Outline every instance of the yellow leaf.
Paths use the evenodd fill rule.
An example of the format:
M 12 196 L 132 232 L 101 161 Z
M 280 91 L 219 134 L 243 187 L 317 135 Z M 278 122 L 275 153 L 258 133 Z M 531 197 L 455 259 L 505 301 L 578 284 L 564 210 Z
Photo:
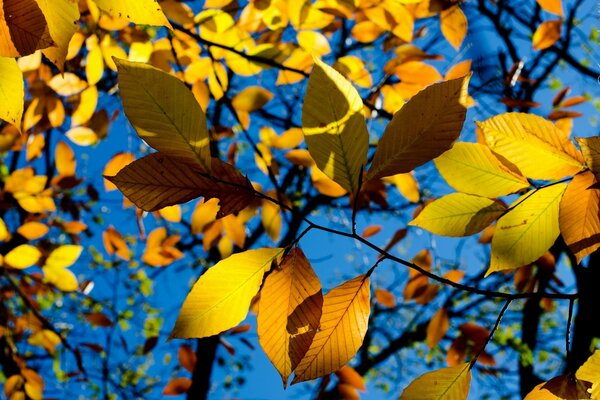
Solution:
M 357 189 L 359 178 L 362 168 L 367 163 L 368 141 L 368 134 L 365 119 L 362 113 L 363 107 L 362 100 L 354 87 L 334 69 L 315 58 L 315 64 L 309 79 L 302 112 L 302 120 L 303 130 L 308 149 L 320 170 L 348 191 L 353 192 Z
M 348 79 L 355 83 L 357 85 L 364 88 L 370 88 L 372 85 L 372 79 L 368 69 L 366 68 L 363 60 L 355 56 L 344 56 L 337 59 L 333 67 L 335 69 Z
M 37 263 L 41 256 L 41 252 L 34 246 L 26 244 L 24 244 L 16 247 L 7 253 L 4 257 L 4 265 L 19 269 L 24 269 L 32 266 Z
M 324 376 L 340 368 L 352 359 L 361 346 L 368 327 L 368 322 L 370 311 L 370 281 L 366 275 L 361 275 L 338 286 L 327 293 L 324 297 L 323 308 L 318 331 L 315 335 L 310 347 L 295 370 L 295 376 L 292 384 Z
M 192 234 L 196 235 L 202 233 L 205 227 L 209 224 L 215 221 L 218 212 L 220 208 L 218 199 L 213 198 L 206 201 L 202 200 L 198 202 L 196 208 L 195 208 L 191 218 L 191 228 Z
M 322 56 L 327 54 L 331 52 L 331 50 L 328 39 L 322 33 L 315 31 L 301 31 L 297 33 L 297 40 L 299 45 L 306 51 L 317 56 Z
M 345 189 L 326 175 L 319 169 L 317 167 L 313 167 L 310 172 L 311 176 L 311 181 L 313 185 L 317 190 L 320 193 L 330 197 L 335 197 L 335 198 L 343 196 L 347 193 L 346 189 Z
M 302 251 L 298 248 L 293 248 L 282 260 L 280 266 L 271 272 L 265 281 L 260 300 L 257 320 L 259 340 L 261 346 L 281 376 L 285 388 L 289 376 L 296 367 L 310 346 L 319 324 L 323 302 L 320 282 Z
M 406 173 L 438 156 L 450 148 L 460 134 L 466 114 L 464 103 L 467 96 L 468 76 L 455 80 L 447 81 L 432 85 L 416 95 L 393 116 L 378 144 L 368 175 L 368 180 L 380 177 L 384 177 L 402 173 Z
M 103 243 L 106 251 L 109 255 L 116 254 L 120 258 L 126 261 L 130 261 L 131 255 L 128 246 L 120 232 L 116 230 L 113 226 L 109 226 L 102 234 Z
M 576 378 L 580 380 L 592 383 L 591 394 L 591 399 L 595 400 L 600 399 L 600 350 L 596 350 L 581 367 L 577 370 L 576 374 Z
M 407 61 L 402 63 L 393 69 L 393 73 L 399 77 L 404 84 L 412 84 L 419 85 L 421 88 L 431 84 L 442 79 L 441 74 L 431 65 L 418 61 Z
M 523 399 L 526 400 L 571 400 L 590 399 L 589 395 L 587 391 L 587 386 L 572 376 L 566 375 L 561 375 L 539 384 Z
M 589 168 L 596 174 L 600 174 L 600 137 L 594 136 L 595 137 L 583 138 L 577 137 L 576 140 L 579 145 L 581 152 L 586 163 Z
M 25 56 L 33 53 L 39 49 L 44 49 L 55 45 L 50 33 L 46 19 L 42 10 L 38 5 L 35 0 L 4 0 L 0 2 L 0 56 L 5 57 L 14 57 Z
M 184 203 L 195 198 L 202 196 L 206 199 L 215 197 L 220 199 L 219 218 L 244 209 L 254 198 L 254 191 L 249 181 L 237 170 L 233 166 L 213 157 L 212 174 L 208 175 L 197 170 L 197 165 L 190 165 L 183 162 L 173 160 L 158 153 L 154 153 L 140 159 L 121 169 L 117 175 L 112 177 L 104 176 L 116 185 L 123 194 L 137 206 L 146 211 L 155 211 L 167 206 Z
M 93 145 L 97 143 L 99 139 L 95 132 L 91 128 L 86 127 L 78 126 L 80 127 L 75 127 L 68 130 L 65 135 L 74 143 L 80 146 L 89 146 Z
M 416 379 L 405 389 L 400 397 L 400 400 L 464 400 L 468 397 L 470 386 L 471 376 L 469 364 L 462 364 L 448 368 L 444 368 L 434 371 L 426 373 Z
M 576 257 L 578 262 L 584 257 L 590 254 L 600 247 L 600 189 L 590 187 L 597 184 L 597 180 L 592 172 L 588 171 L 582 174 L 575 175 L 572 180 L 568 185 L 560 204 L 559 222 L 560 230 L 565 242 Z
M 448 313 L 445 308 L 440 308 L 433 316 L 429 323 L 427 327 L 426 341 L 430 349 L 431 348 L 435 347 L 445 335 L 449 328 L 450 324 Z
M 164 26 L 172 29 L 157 0 L 94 0 L 98 7 L 113 17 L 117 17 L 141 25 L 145 25 Z
M 28 137 L 26 153 L 26 160 L 29 162 L 41 156 L 43 150 L 45 146 L 45 136 L 42 134 L 35 134 Z
M 194 16 L 193 11 L 187 4 L 183 3 L 173 0 L 162 0 L 160 5 L 164 12 L 168 17 L 168 18 L 177 23 L 182 25 L 194 23 Z
M 74 176 L 76 169 L 76 162 L 74 153 L 70 146 L 63 141 L 59 141 L 56 145 L 55 152 L 55 163 L 57 171 L 59 176 Z
M 463 193 L 452 193 L 434 201 L 428 204 L 409 225 L 414 226 L 418 226 L 431 232 L 438 235 L 457 237 L 468 236 L 479 232 L 488 226 L 505 212 L 505 207 L 498 202 L 484 197 L 475 196 Z
M 303 134 L 301 128 L 290 128 L 277 137 L 273 138 L 271 142 L 271 146 L 278 149 L 288 149 L 297 147 L 302 142 L 303 138 Z
M 24 88 L 23 75 L 16 60 L 12 58 L 0 57 L 0 75 L 2 78 L 0 81 L 0 103 L 2 106 L 0 109 L 0 119 L 1 119 L 13 125 L 20 131 L 24 105 Z
M 570 140 L 563 135 L 554 124 L 539 116 L 522 113 L 505 113 L 477 123 L 484 135 L 487 144 L 493 152 L 500 155 L 513 164 L 527 177 L 534 179 L 552 180 L 575 174 L 583 168 L 583 161 L 581 155 Z
M 130 62 L 125 60 L 117 60 L 119 85 L 126 115 L 142 139 L 157 150 L 166 155 L 201 167 L 205 170 L 210 171 L 210 156 L 209 139 L 205 115 L 192 94 L 180 80 L 147 64 Z
M 118 153 L 114 155 L 111 159 L 106 165 L 103 171 L 103 176 L 113 176 L 117 174 L 120 170 L 135 160 L 134 154 L 125 152 L 126 153 Z M 108 192 L 117 189 L 115 185 L 107 179 L 105 177 L 104 182 L 105 190 Z
M 85 70 L 88 84 L 92 86 L 97 84 L 101 79 L 104 72 L 104 61 L 101 48 L 97 45 L 91 49 L 90 49 L 86 57 L 86 63 Z
M 264 273 L 270 270 L 272 262 L 282 253 L 283 249 L 264 248 L 235 254 L 226 259 L 222 260 L 207 270 L 193 286 L 182 306 L 177 320 L 170 337 L 187 338 L 198 338 L 216 335 L 237 325 L 246 317 L 252 299 L 258 291 L 262 282 Z
M 562 20 L 558 20 L 546 21 L 541 23 L 536 30 L 533 36 L 532 40 L 533 44 L 533 48 L 537 50 L 541 50 L 546 49 L 550 47 L 560 39 L 562 23 Z
M 266 232 L 271 239 L 275 242 L 279 240 L 281 229 L 282 223 L 281 210 L 279 206 L 270 201 L 264 200 L 262 207 L 262 213 L 261 217 L 262 224 Z
M 154 267 L 164 267 L 179 259 L 183 258 L 184 254 L 175 247 L 181 236 L 177 235 L 167 236 L 167 231 L 165 227 L 160 227 L 155 229 L 148 235 L 146 247 L 142 259 L 146 263 Z
M 11 237 L 11 235 L 7 228 L 6 224 L 2 218 L 0 218 L 0 241 L 6 241 L 10 239 Z M 1 260 L 0 263 L 1 265 Z
M 60 290 L 65 292 L 76 291 L 78 288 L 78 282 L 76 276 L 70 270 L 62 268 L 43 267 L 42 270 L 44 274 L 45 281 L 53 285 Z
M 458 5 L 456 5 L 445 10 L 440 13 L 440 25 L 442 33 L 448 42 L 457 50 L 460 48 L 466 36 L 468 27 L 468 22 L 465 15 Z
M 351 33 L 353 38 L 362 43 L 370 43 L 374 41 L 386 31 L 374 22 L 370 20 L 365 20 L 355 24 L 352 28 Z
M 66 73 L 54 75 L 47 85 L 54 90 L 58 94 L 62 96 L 68 97 L 76 95 L 80 93 L 87 88 L 88 84 L 73 73 L 69 72 L 64 72 Z
M 43 329 L 32 334 L 29 338 L 27 342 L 34 346 L 38 346 L 42 347 L 47 350 L 50 354 L 54 354 L 55 349 L 61 342 L 61 338 L 53 331 L 47 329 Z
M 273 98 L 273 94 L 269 91 L 259 86 L 250 86 L 245 88 L 232 99 L 232 104 L 235 109 L 239 111 L 250 112 L 256 111 L 262 108 Z
M 562 3 L 561 0 L 537 0 L 537 2 L 541 7 L 541 8 L 550 13 L 552 13 L 558 15 L 562 17 L 564 16 L 562 7 Z
M 491 264 L 486 276 L 495 271 L 518 268 L 533 262 L 543 255 L 552 245 L 560 233 L 559 226 L 559 208 L 560 202 L 567 185 L 563 184 L 557 184 L 529 192 L 522 196 L 513 203 L 509 212 L 498 220 L 492 242 Z
M 132 43 L 130 47 L 128 56 L 128 60 L 134 62 L 142 62 L 147 63 L 150 59 L 154 50 L 152 42 L 149 41 L 145 42 L 136 42 Z M 179 4 L 186 5 L 183 3 L 177 3 Z
M 448 70 L 444 78 L 446 80 L 456 79 L 464 76 L 469 74 L 471 70 L 472 60 L 465 60 L 454 65 Z
M 39 238 L 47 234 L 50 228 L 45 224 L 40 222 L 32 221 L 26 223 L 22 225 L 17 229 L 17 233 L 18 233 L 24 237 L 29 240 L 34 240 Z
M 398 174 L 383 178 L 383 181 L 391 184 L 395 185 L 399 192 L 408 200 L 413 203 L 418 203 L 420 199 L 420 195 L 418 183 L 414 177 L 412 173 L 404 173 L 402 174 Z
M 493 198 L 510 194 L 529 187 L 528 181 L 523 177 L 512 171 L 498 160 L 489 148 L 479 143 L 469 143 L 459 142 L 433 161 L 442 176 L 451 187 L 460 192 Z
M 77 31 L 79 24 L 78 22 L 80 17 L 79 11 L 78 2 L 73 0 L 36 0 L 46 19 L 50 35 L 57 47 L 49 47 L 41 51 L 61 72 L 64 72 L 64 64 L 69 48 L 69 44 L 73 34 Z
M 181 220 L 181 207 L 178 205 L 175 205 L 171 206 L 165 207 L 159 210 L 158 211 L 161 217 L 168 221 L 173 222 L 180 222 Z
M 27 56 L 21 57 L 17 61 L 20 69 L 24 72 L 29 72 L 37 70 L 40 66 L 42 61 L 42 52 L 38 50 L 38 51 Z
M 72 265 L 78 259 L 80 255 L 83 250 L 83 247 L 79 245 L 61 245 L 50 253 L 48 257 L 45 262 L 44 267 L 53 269 L 60 268 L 66 268 Z

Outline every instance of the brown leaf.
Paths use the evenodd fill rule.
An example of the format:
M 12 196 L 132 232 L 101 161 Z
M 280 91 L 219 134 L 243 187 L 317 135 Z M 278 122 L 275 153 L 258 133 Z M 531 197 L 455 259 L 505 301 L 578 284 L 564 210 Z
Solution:
M 447 310 L 444 308 L 440 308 L 434 315 L 430 321 L 427 327 L 427 332 L 426 341 L 429 347 L 432 348 L 436 346 L 443 337 L 444 337 L 450 326 L 449 318 Z
M 180 365 L 188 371 L 192 373 L 194 372 L 194 369 L 197 362 L 197 358 L 195 353 L 191 346 L 185 344 L 179 347 L 178 354 L 178 358 Z
M 104 177 L 115 184 L 123 194 L 137 206 L 146 211 L 155 211 L 164 207 L 183 203 L 203 195 L 204 199 L 218 198 L 220 207 L 216 217 L 220 218 L 243 209 L 254 199 L 254 190 L 248 179 L 232 166 L 216 158 L 212 158 L 212 167 L 210 175 L 198 170 L 192 165 L 163 155 L 159 153 L 154 153 L 133 162 L 119 171 L 115 177 Z
M 375 290 L 374 294 L 377 301 L 377 302 L 386 307 L 391 308 L 395 306 L 396 304 L 395 296 L 390 292 L 389 291 L 384 289 L 379 288 Z
M 89 313 L 85 315 L 86 319 L 94 326 L 105 327 L 110 327 L 114 326 L 114 323 L 104 314 L 100 312 L 95 312 L 93 313 Z
M 179 395 L 187 392 L 192 385 L 192 381 L 187 378 L 175 378 L 170 380 L 163 390 L 163 395 Z
M 3 2 L 3 11 L 4 17 L 0 23 L 5 26 L 0 26 L 0 56 L 7 57 L 16 57 L 28 55 L 33 53 L 39 49 L 44 49 L 55 45 L 50 33 L 45 16 L 35 0 L 30 0 L 6 1 Z

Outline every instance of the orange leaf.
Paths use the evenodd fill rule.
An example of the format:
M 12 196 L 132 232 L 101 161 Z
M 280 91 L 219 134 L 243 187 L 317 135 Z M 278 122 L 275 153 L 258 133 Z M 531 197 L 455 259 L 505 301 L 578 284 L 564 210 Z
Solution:
M 382 226 L 380 225 L 371 225 L 364 229 L 364 230 L 361 235 L 365 239 L 375 235 L 381 231 L 382 230 Z
M 188 345 L 181 345 L 178 351 L 178 358 L 179 362 L 183 368 L 192 373 L 193 373 L 197 362 L 197 357 L 195 353 L 192 348 Z
M 396 304 L 395 296 L 390 292 L 387 290 L 379 288 L 377 288 L 374 293 L 377 302 L 386 307 L 391 308 L 395 306 Z
M 131 153 L 116 153 L 106 165 L 103 171 L 103 175 L 108 176 L 113 176 L 117 174 L 120 170 L 135 160 L 135 156 Z M 105 190 L 109 191 L 117 189 L 115 185 L 107 179 L 104 179 Z
M 427 333 L 426 340 L 429 347 L 432 348 L 436 346 L 445 335 L 448 330 L 450 326 L 449 318 L 447 310 L 444 308 L 440 308 L 434 315 L 430 321 L 427 327 Z
M 467 18 L 458 5 L 446 9 L 440 13 L 440 24 L 442 33 L 451 45 L 457 50 L 460 48 L 467 34 L 468 24 Z
M 534 49 L 538 50 L 542 50 L 551 47 L 554 43 L 560 39 L 561 33 L 562 20 L 558 20 L 546 21 L 540 24 L 536 30 L 533 36 L 532 40 Z
M 363 378 L 355 369 L 347 365 L 342 367 L 342 368 L 335 372 L 336 376 L 339 378 L 340 382 L 345 383 L 350 385 L 356 389 L 363 391 L 365 391 L 366 387 Z
M 179 395 L 187 392 L 192 385 L 192 381 L 187 378 L 175 378 L 170 380 L 163 390 L 163 395 Z

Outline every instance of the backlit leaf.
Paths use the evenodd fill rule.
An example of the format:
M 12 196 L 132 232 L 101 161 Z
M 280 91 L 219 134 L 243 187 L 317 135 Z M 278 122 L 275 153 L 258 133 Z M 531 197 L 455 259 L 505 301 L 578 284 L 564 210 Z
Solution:
M 115 59 L 118 69 L 119 86 L 125 112 L 128 118 L 142 139 L 157 150 L 164 154 L 173 158 L 182 160 L 192 165 L 196 164 L 206 170 L 210 170 L 211 165 L 210 158 L 209 139 L 205 115 L 193 95 L 179 79 L 147 64 L 138 63 Z M 157 3 L 153 6 L 159 7 Z
M 50 33 L 46 19 L 43 12 L 35 0 L 2 0 L 0 3 L 0 56 L 5 57 L 16 57 L 28 55 L 33 53 L 39 49 L 44 49 L 55 45 Z
M 66 268 L 72 265 L 78 259 L 80 255 L 83 250 L 83 247 L 79 245 L 62 245 L 52 251 L 48 257 L 45 262 L 44 267 L 53 268 Z
M 24 244 L 16 247 L 8 252 L 4 257 L 4 264 L 13 268 L 24 269 L 32 266 L 37 263 L 41 256 L 41 252 L 34 246 L 28 244 Z
M 481 231 L 504 213 L 506 207 L 495 201 L 487 198 L 461 193 L 452 193 L 434 201 L 428 204 L 414 220 L 409 223 L 409 225 L 418 226 L 431 232 L 437 235 L 459 237 L 472 235 Z
M 510 194 L 529 187 L 528 181 L 505 166 L 497 159 L 489 148 L 479 143 L 466 143 L 462 142 L 456 144 L 450 149 L 434 160 L 434 162 L 440 173 L 449 185 L 458 191 L 470 194 L 493 198 Z
M 130 251 L 123 237 L 113 226 L 110 226 L 103 232 L 102 237 L 103 243 L 106 251 L 108 255 L 116 254 L 120 258 L 126 261 L 129 261 L 131 256 Z
M 180 395 L 185 393 L 189 390 L 192 385 L 192 380 L 188 378 L 180 377 L 178 378 L 174 378 L 169 381 L 163 390 L 163 395 L 169 396 L 172 395 Z
M 123 168 L 135 160 L 134 154 L 126 152 L 124 153 L 118 153 L 113 156 L 108 162 L 105 166 L 103 173 L 104 176 L 115 176 Z M 118 188 L 111 182 L 105 178 L 104 181 L 105 190 L 108 191 L 115 190 Z
M 368 327 L 368 320 L 370 312 L 370 279 L 363 274 L 338 286 L 327 293 L 324 297 L 323 309 L 320 321 L 319 330 L 314 337 L 311 346 L 295 370 L 295 376 L 292 384 L 301 382 L 323 376 L 335 371 L 352 359 L 361 346 Z
M 543 9 L 548 12 L 558 15 L 562 17 L 563 15 L 562 5 L 562 1 L 560 0 L 537 0 L 537 2 L 541 7 Z
M 425 373 L 415 380 L 405 389 L 400 397 L 400 400 L 466 400 L 469 393 L 471 377 L 470 369 L 468 364 L 461 364 L 454 367 L 444 368 L 431 372 Z
M 567 185 L 563 184 L 557 184 L 529 192 L 519 198 L 511 206 L 511 210 L 498 220 L 492 242 L 491 265 L 486 275 L 496 271 L 507 269 L 514 269 L 528 264 L 538 259 L 552 246 L 559 234 L 559 208 L 560 202 Z
M 0 119 L 1 119 L 15 126 L 20 132 L 24 105 L 24 88 L 23 75 L 15 59 L 4 57 L 0 57 L 0 76 L 3 76 L 0 80 L 0 104 L 3 104 L 0 108 Z
M 583 257 L 592 253 L 600 247 L 600 188 L 589 188 L 598 183 L 592 172 L 588 171 L 582 174 L 575 175 L 572 180 L 568 185 L 560 204 L 560 216 L 559 218 L 560 230 L 565 242 L 576 257 L 579 263 Z
M 468 22 L 465 15 L 458 5 L 455 5 L 445 10 L 440 13 L 440 25 L 442 33 L 448 42 L 457 50 L 460 48 L 466 36 L 468 27 Z
M 306 94 L 302 111 L 302 126 L 309 152 L 319 168 L 328 176 L 348 191 L 353 192 L 357 189 L 361 168 L 367 163 L 368 135 L 365 119 L 362 113 L 363 105 L 362 100 L 354 87 L 338 72 L 315 58 L 315 64 L 309 78 Z
M 178 351 L 178 359 L 181 366 L 191 373 L 193 373 L 197 362 L 197 357 L 193 349 L 189 345 L 181 345 Z
M 594 400 L 600 399 L 600 350 L 596 350 L 581 367 L 577 370 L 576 374 L 576 378 L 580 380 L 592 383 L 591 394 L 591 398 Z
M 397 174 L 383 178 L 383 181 L 395 185 L 401 195 L 411 202 L 415 203 L 419 202 L 420 198 L 420 193 L 418 183 L 413 174 L 411 173 L 404 173 L 400 174 Z
M 566 375 L 562 375 L 551 379 L 536 386 L 523 400 L 577 400 L 590 398 L 587 390 L 587 386 L 572 376 Z
M 323 300 L 320 282 L 302 251 L 298 248 L 294 248 L 282 260 L 280 266 L 272 271 L 266 279 L 261 294 L 257 319 L 259 340 L 261 346 L 282 377 L 284 387 L 287 386 L 287 380 L 309 348 L 319 325 Z
M 17 233 L 18 233 L 24 237 L 29 240 L 34 240 L 39 238 L 43 236 L 48 233 L 49 229 L 47 225 L 40 222 L 35 221 L 31 221 L 22 225 L 17 229 Z
M 187 338 L 198 338 L 216 335 L 237 325 L 246 317 L 252 299 L 259 290 L 264 274 L 271 269 L 271 263 L 282 253 L 282 249 L 263 248 L 235 254 L 219 262 L 207 270 L 193 286 L 182 306 L 177 320 L 170 337 Z
M 435 347 L 445 335 L 449 328 L 450 324 L 448 313 L 445 308 L 440 308 L 433 316 L 429 323 L 427 327 L 426 341 L 430 349 L 431 348 Z
M 545 21 L 540 24 L 536 30 L 533 36 L 532 40 L 534 49 L 539 50 L 546 49 L 550 47 L 560 39 L 561 32 L 562 20 L 553 20 L 551 21 Z
M 362 376 L 353 368 L 351 366 L 345 365 L 337 371 L 335 373 L 339 380 L 344 383 L 348 384 L 358 390 L 364 391 L 366 390 L 366 386 Z
M 197 169 L 199 165 L 192 165 L 172 159 L 159 153 L 153 153 L 128 165 L 119 171 L 116 176 L 105 178 L 114 183 L 125 196 L 137 206 L 146 211 L 155 211 L 167 206 L 184 203 L 195 198 L 202 196 L 206 199 L 215 197 L 219 199 L 220 209 L 217 214 L 219 218 L 239 211 L 246 207 L 254 198 L 254 191 L 249 181 L 240 172 L 230 165 L 216 158 L 212 158 L 212 171 L 211 176 Z
M 581 152 L 586 163 L 589 168 L 596 174 L 600 174 L 600 137 L 594 136 L 595 137 L 583 138 L 576 138 L 576 140 L 579 145 Z
M 80 146 L 90 146 L 96 144 L 98 141 L 98 137 L 95 132 L 91 129 L 87 127 L 76 127 L 68 130 L 65 135 L 74 143 Z
M 156 0 L 94 0 L 100 9 L 106 11 L 109 15 L 132 22 L 136 24 L 144 25 L 165 26 L 171 29 L 171 26 L 163 12 L 159 4 Z
M 396 300 L 394 294 L 387 290 L 379 288 L 377 288 L 374 293 L 376 299 L 378 303 L 386 307 L 390 308 L 395 307 L 396 303 Z
M 436 157 L 450 148 L 461 132 L 466 113 L 464 103 L 467 96 L 468 76 L 459 79 L 447 81 L 435 84 L 418 93 L 393 116 L 378 144 L 368 175 L 368 179 L 390 176 L 401 173 L 406 173 Z
M 549 180 L 560 179 L 568 175 L 573 175 L 583 168 L 583 159 L 573 144 L 553 123 L 535 115 L 520 113 L 505 113 L 491 118 L 478 124 L 484 134 L 485 140 L 490 149 L 512 163 L 527 177 L 534 179 L 544 179 Z
M 50 34 L 56 46 L 46 48 L 42 52 L 62 73 L 64 69 L 63 66 L 67 55 L 70 41 L 73 35 L 77 31 L 78 25 L 78 21 L 80 16 L 77 2 L 72 0 L 36 0 L 38 5 L 45 16 Z
M 270 101 L 273 97 L 272 93 L 260 86 L 250 86 L 245 88 L 232 99 L 232 104 L 235 109 L 239 111 L 252 112 L 260 109 Z

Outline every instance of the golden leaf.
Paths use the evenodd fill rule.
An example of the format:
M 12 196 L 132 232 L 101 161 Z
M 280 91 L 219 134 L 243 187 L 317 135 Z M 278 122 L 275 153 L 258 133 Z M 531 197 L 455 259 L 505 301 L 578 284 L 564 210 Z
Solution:
M 415 380 L 405 389 L 400 397 L 400 400 L 466 400 L 468 396 L 470 387 L 471 376 L 469 364 L 461 364 L 454 367 L 444 368 L 423 374 Z

